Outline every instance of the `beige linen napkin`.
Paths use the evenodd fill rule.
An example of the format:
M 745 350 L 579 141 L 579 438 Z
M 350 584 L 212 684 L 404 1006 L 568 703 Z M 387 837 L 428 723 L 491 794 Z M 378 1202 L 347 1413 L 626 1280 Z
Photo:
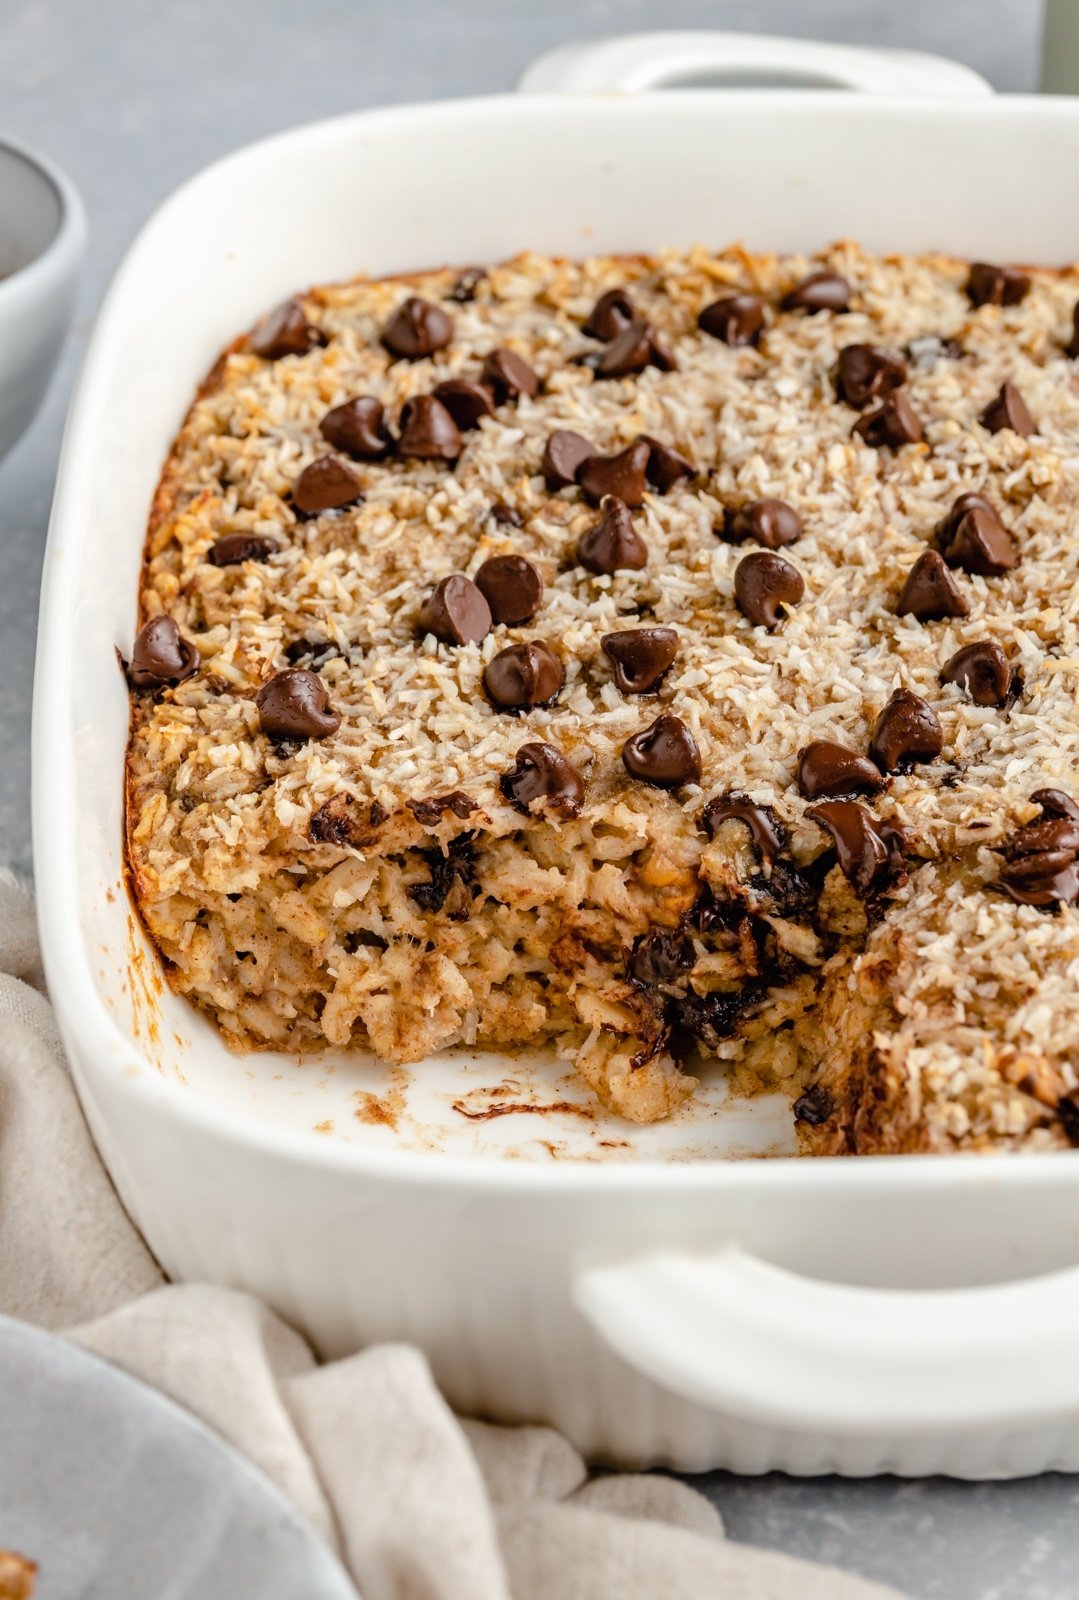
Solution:
M 32 901 L 9 875 L 0 873 L 0 1311 L 58 1331 L 168 1394 L 241 1450 L 294 1501 L 308 1521 L 338 1552 L 364 1600 L 692 1600 L 884 1600 L 893 1592 L 834 1571 L 728 1542 L 718 1514 L 699 1493 L 662 1474 L 590 1476 L 580 1456 L 559 1434 L 543 1427 L 502 1428 L 456 1418 L 437 1392 L 422 1355 L 410 1348 L 386 1345 L 322 1367 L 301 1337 L 252 1296 L 205 1285 L 169 1286 L 120 1206 L 93 1146 L 64 1065 L 52 1012 L 42 991 Z

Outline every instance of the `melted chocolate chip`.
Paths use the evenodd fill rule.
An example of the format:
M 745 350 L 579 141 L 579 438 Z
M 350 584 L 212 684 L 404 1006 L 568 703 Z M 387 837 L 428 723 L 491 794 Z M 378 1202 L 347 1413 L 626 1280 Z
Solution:
M 815 1084 L 806 1089 L 794 1102 L 793 1111 L 795 1121 L 814 1127 L 822 1125 L 830 1119 L 835 1109 L 833 1097 L 823 1085 Z
M 294 486 L 291 497 L 297 510 L 305 516 L 315 516 L 328 511 L 340 509 L 363 499 L 363 486 L 361 480 L 348 463 L 334 455 L 324 455 L 305 467 Z
M 473 266 L 465 269 L 460 273 L 449 291 L 447 298 L 454 302 L 464 304 L 475 300 L 478 288 L 487 278 L 487 270 L 480 266 Z
M 770 807 L 760 805 L 742 793 L 732 792 L 715 798 L 706 805 L 700 817 L 700 824 L 710 839 L 715 839 L 721 826 L 729 820 L 736 820 L 746 824 L 753 842 L 764 861 L 770 865 L 787 843 L 787 832 L 777 813 Z
M 457 645 L 480 642 L 491 629 L 492 617 L 488 602 L 474 582 L 460 574 L 453 574 L 438 583 L 421 608 L 417 620 L 419 632 L 432 634 L 443 643 Z
M 918 558 L 907 577 L 897 605 L 897 616 L 911 615 L 923 622 L 966 616 L 969 611 L 969 606 L 959 590 L 941 555 L 936 550 L 926 550 Z
M 499 347 L 485 358 L 481 373 L 481 382 L 493 391 L 497 404 L 505 404 L 523 395 L 533 397 L 538 394 L 540 386 L 538 377 L 529 364 L 507 347 Z
M 790 544 L 801 538 L 804 530 L 802 520 L 796 510 L 784 501 L 772 498 L 765 498 L 737 507 L 731 506 L 725 507 L 723 522 L 715 531 L 726 543 L 741 543 L 751 540 L 772 551 Z
M 549 704 L 555 699 L 563 686 L 564 672 L 561 662 L 544 641 L 530 641 L 512 645 L 498 652 L 487 665 L 484 675 L 484 684 L 489 699 L 498 709 L 515 710 Z
M 587 499 L 596 506 L 607 496 L 615 496 L 633 509 L 643 504 L 647 487 L 647 471 L 651 455 L 650 445 L 639 438 L 619 452 L 608 456 L 596 454 L 588 456 L 577 468 L 576 477 Z
M 634 318 L 634 307 L 628 291 L 623 288 L 613 288 L 600 296 L 582 327 L 584 334 L 607 343 L 632 324 Z
M 872 400 L 881 399 L 904 383 L 907 376 L 907 369 L 903 360 L 884 348 L 867 343 L 857 343 L 845 347 L 839 351 L 836 381 L 838 397 L 853 408 L 861 410 Z
M 523 812 L 528 812 L 538 803 L 565 816 L 576 816 L 584 796 L 584 784 L 577 770 L 561 752 L 546 743 L 534 742 L 523 745 L 517 753 L 515 767 L 501 777 L 500 788 L 506 799 Z
M 274 740 L 295 740 L 322 739 L 335 732 L 340 725 L 340 716 L 329 703 L 327 692 L 322 681 L 315 673 L 300 668 L 289 668 L 277 673 L 259 689 L 256 699 L 262 731 Z
M 979 494 L 967 493 L 959 497 L 948 514 L 936 528 L 936 538 L 944 558 L 950 566 L 958 567 L 970 573 L 987 577 L 999 575 L 1017 566 L 1019 555 L 1015 540 L 990 502 Z
M 446 812 L 450 812 L 460 820 L 465 820 L 478 808 L 477 803 L 468 795 L 460 790 L 454 790 L 448 794 L 408 800 L 406 803 L 416 819 L 423 826 L 429 828 L 437 827 Z
M 393 313 L 383 328 L 380 342 L 395 357 L 407 360 L 416 360 L 430 356 L 450 343 L 453 333 L 453 325 L 450 318 L 440 306 L 416 296 L 409 296 Z
M 355 802 L 351 796 L 343 792 L 333 794 L 311 817 L 308 826 L 308 834 L 313 842 L 326 844 L 341 848 L 357 846 L 364 832 L 361 820 L 356 814 Z
M 216 540 L 208 551 L 207 558 L 214 566 L 221 567 L 239 564 L 249 561 L 262 562 L 281 549 L 280 543 L 271 537 L 244 533 L 234 533 L 225 535 Z
M 713 1055 L 719 1051 L 723 1041 L 735 1033 L 744 1014 L 762 999 L 765 992 L 763 984 L 751 982 L 732 992 L 715 991 L 703 996 L 696 995 L 692 990 L 677 1003 L 677 1027 Z
M 1060 903 L 1075 904 L 1079 899 L 1079 806 L 1063 791 L 1048 789 L 1035 792 L 1030 798 L 1042 808 L 1043 818 L 1020 827 L 999 849 L 1006 859 L 1000 873 L 1000 884 L 1016 903 L 1054 911 Z
M 735 572 L 734 583 L 735 600 L 740 611 L 753 624 L 772 629 L 782 621 L 787 609 L 798 605 L 804 596 L 804 581 L 797 568 L 783 557 L 768 551 L 755 551 L 741 560 Z
M 897 389 L 886 396 L 879 406 L 865 414 L 856 422 L 852 431 L 872 448 L 887 448 L 898 449 L 907 444 L 923 441 L 924 433 L 921 422 L 902 390 Z
M 663 627 L 632 629 L 604 635 L 600 641 L 604 653 L 613 664 L 615 682 L 620 691 L 627 694 L 645 694 L 656 688 L 674 661 L 679 641 L 675 629 Z
M 542 461 L 542 470 L 548 490 L 555 492 L 574 483 L 579 469 L 586 460 L 594 456 L 594 447 L 589 441 L 579 434 L 570 430 L 555 430 L 547 440 Z
M 829 800 L 806 810 L 807 818 L 817 822 L 831 834 L 840 868 L 858 895 L 862 896 L 880 887 L 903 870 L 903 849 L 906 842 L 901 830 L 876 818 L 860 802 L 849 800 Z
M 646 986 L 673 983 L 694 967 L 696 955 L 692 938 L 665 930 L 658 930 L 651 933 L 639 935 L 635 940 L 626 960 L 626 971 L 631 980 Z
M 869 755 L 883 773 L 904 772 L 915 764 L 930 762 L 940 755 L 943 747 L 943 734 L 939 720 L 932 708 L 920 695 L 902 687 L 893 693 L 876 720 L 869 747 Z
M 1056 1112 L 1066 1137 L 1073 1146 L 1079 1146 L 1079 1090 L 1073 1090 L 1059 1098 L 1056 1108 Z
M 320 423 L 320 433 L 335 450 L 354 459 L 367 460 L 379 460 L 391 452 L 393 443 L 385 425 L 384 408 L 378 400 L 371 396 L 356 396 L 329 410 Z
M 812 314 L 824 311 L 843 312 L 848 309 L 850 297 L 850 285 L 842 276 L 828 271 L 820 270 L 809 275 L 784 296 L 781 304 L 783 311 L 804 310 Z
M 1015 674 L 1002 647 L 995 641 L 985 640 L 976 642 L 962 648 L 952 656 L 941 670 L 940 677 L 942 684 L 952 683 L 964 690 L 975 704 L 985 707 L 1003 707 L 1012 695 Z
M 765 305 L 759 296 L 749 293 L 739 293 L 720 297 L 702 309 L 698 317 L 698 327 L 704 332 L 733 348 L 757 344 L 765 325 Z
M 331 640 L 304 637 L 293 641 L 285 648 L 283 653 L 290 666 L 304 666 L 318 672 L 328 662 L 345 654 L 335 642 Z
M 456 461 L 462 450 L 460 433 L 451 413 L 443 403 L 432 395 L 417 395 L 405 402 L 400 414 L 398 448 L 399 454 L 404 457 L 435 460 Z
M 797 780 L 800 792 L 808 799 L 832 798 L 879 791 L 885 782 L 873 761 L 837 743 L 826 740 L 815 740 L 799 751 Z
M 664 714 L 626 741 L 622 753 L 623 764 L 630 776 L 653 786 L 668 789 L 699 780 L 701 773 L 700 753 L 692 732 L 680 718 L 671 714 Z
M 472 833 L 466 832 L 451 839 L 444 852 L 438 849 L 418 851 L 429 871 L 429 882 L 412 885 L 408 890 L 409 896 L 420 910 L 435 913 L 442 911 L 452 894 L 451 907 L 448 913 L 450 920 L 459 921 L 467 920 L 471 900 L 478 891 L 475 882 L 476 851 L 472 843 Z
M 588 570 L 596 574 L 612 574 L 620 570 L 640 570 L 648 564 L 648 548 L 635 526 L 626 504 L 614 495 L 607 495 L 603 501 L 601 519 L 581 536 L 577 545 L 577 561 Z
M 645 472 L 647 481 L 659 494 L 666 494 L 680 481 L 695 476 L 696 470 L 693 462 L 679 452 L 648 435 L 642 435 L 640 440 L 650 448 Z
M 503 502 L 495 502 L 490 506 L 489 514 L 493 521 L 502 526 L 523 527 L 524 519 L 521 513 L 515 508 Z
M 543 583 L 539 573 L 530 561 L 518 555 L 503 555 L 490 558 L 482 564 L 475 576 L 475 582 L 489 605 L 494 623 L 517 625 L 531 621 L 538 609 L 543 595 Z
M 200 665 L 199 652 L 193 644 L 182 637 L 174 619 L 167 615 L 160 615 L 150 620 L 140 631 L 135 639 L 128 674 L 132 686 L 141 690 L 155 690 L 178 684 L 195 673 Z
M 1073 309 L 1073 330 L 1069 341 L 1065 348 L 1065 354 L 1071 359 L 1079 359 L 1079 301 Z
M 1011 306 L 1019 303 L 1025 298 L 1031 286 L 1030 277 L 1017 269 L 980 262 L 976 262 L 971 265 L 965 291 L 973 305 Z
M 595 367 L 597 376 L 603 378 L 616 378 L 640 374 L 649 365 L 665 372 L 676 370 L 676 362 L 661 342 L 653 326 L 646 321 L 635 321 L 619 333 L 606 348 Z
M 459 430 L 466 431 L 476 428 L 483 417 L 493 416 L 495 409 L 493 398 L 489 390 L 482 385 L 463 379 L 447 379 L 436 385 L 431 396 L 446 409 Z
M 980 421 L 989 431 L 994 433 L 1009 429 L 1024 438 L 1037 431 L 1037 425 L 1032 417 L 1018 388 L 1010 382 L 1004 382 L 994 400 L 981 412 Z
M 325 334 L 308 320 L 301 304 L 296 299 L 290 299 L 278 306 L 256 325 L 250 339 L 250 347 L 254 353 L 268 360 L 274 360 L 291 355 L 303 355 L 313 348 L 325 346 L 328 342 Z

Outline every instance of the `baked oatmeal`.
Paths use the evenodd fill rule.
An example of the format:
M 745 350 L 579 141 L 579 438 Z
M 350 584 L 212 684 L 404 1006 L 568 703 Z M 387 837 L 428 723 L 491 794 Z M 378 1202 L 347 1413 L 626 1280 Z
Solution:
M 813 260 L 725 250 L 573 262 L 526 255 L 497 266 L 316 288 L 279 307 L 221 357 L 192 407 L 168 460 L 152 510 L 131 681 L 127 824 L 132 890 L 175 986 L 211 1015 L 237 1050 L 364 1046 L 398 1063 L 450 1046 L 554 1045 L 612 1112 L 643 1122 L 666 1116 L 694 1092 L 698 1073 L 728 1072 L 738 1090 L 785 1085 L 808 1153 L 1056 1146 L 1079 1141 L 1079 738 L 1075 505 L 1079 502 L 1079 273 L 971 264 L 944 256 L 878 257 L 846 242 Z

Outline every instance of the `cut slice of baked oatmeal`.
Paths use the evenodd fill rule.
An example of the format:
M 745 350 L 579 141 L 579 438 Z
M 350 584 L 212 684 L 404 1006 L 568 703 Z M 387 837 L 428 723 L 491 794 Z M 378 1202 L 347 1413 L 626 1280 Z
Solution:
M 213 1016 L 236 1049 L 366 1045 L 393 1062 L 417 1062 L 442 1046 L 553 1044 L 612 1111 L 643 1122 L 669 1115 L 718 1064 L 741 1089 L 788 1085 L 807 1151 L 829 1152 L 1058 1145 L 1079 1134 L 1079 867 L 1076 522 L 1079 470 L 1078 272 L 1022 271 L 937 257 L 878 257 L 844 243 L 818 260 L 708 251 L 570 262 L 526 255 L 497 267 L 316 288 L 279 308 L 216 365 L 176 440 L 153 507 L 134 650 L 127 820 L 132 889 L 174 985 Z

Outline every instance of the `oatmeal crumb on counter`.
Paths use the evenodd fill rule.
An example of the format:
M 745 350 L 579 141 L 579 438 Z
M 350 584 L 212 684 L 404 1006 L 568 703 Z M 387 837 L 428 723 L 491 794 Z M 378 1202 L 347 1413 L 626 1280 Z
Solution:
M 553 1044 L 611 1111 L 643 1123 L 668 1115 L 717 1069 L 743 1091 L 784 1086 L 807 1153 L 1056 1147 L 1079 1142 L 1079 814 L 1076 801 L 1079 442 L 1079 273 L 869 254 L 846 241 L 815 259 L 708 250 L 569 262 L 527 254 L 500 265 L 316 288 L 280 306 L 223 356 L 192 406 L 163 474 L 151 515 L 138 631 L 127 667 L 134 713 L 127 768 L 127 846 L 134 894 L 175 987 L 206 1010 L 237 1049 L 362 1045 L 401 1063 L 450 1045 Z

